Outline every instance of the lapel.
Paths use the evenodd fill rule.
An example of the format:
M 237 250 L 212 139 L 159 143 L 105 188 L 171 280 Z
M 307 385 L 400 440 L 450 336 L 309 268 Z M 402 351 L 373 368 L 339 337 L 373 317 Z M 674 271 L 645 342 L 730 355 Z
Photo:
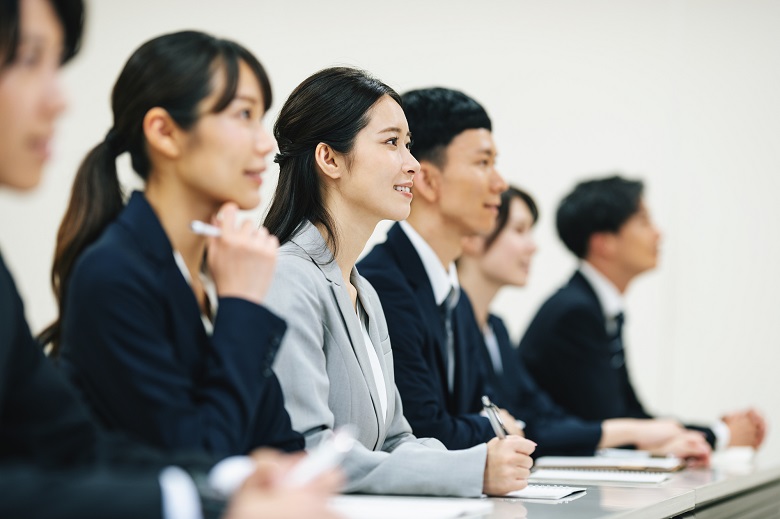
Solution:
M 394 416 L 395 410 L 395 397 L 394 390 L 395 386 L 391 374 L 390 367 L 385 364 L 384 354 L 382 350 L 376 311 L 376 305 L 372 305 L 370 301 L 366 298 L 366 286 L 367 282 L 359 276 L 357 269 L 353 268 L 351 275 L 351 280 L 353 284 L 358 290 L 358 297 L 362 305 L 368 316 L 368 331 L 372 343 L 370 346 L 374 348 L 384 377 L 387 406 L 387 411 L 386 416 L 382 416 L 381 406 L 378 397 L 378 387 L 375 382 L 371 387 L 376 393 L 377 398 L 374 398 L 374 394 L 372 391 L 372 399 L 378 416 L 383 418 L 379 420 L 380 426 L 380 437 L 378 443 L 380 445 L 384 443 L 385 436 L 387 432 L 387 421 L 386 417 L 390 417 Z M 373 376 L 373 372 L 370 369 L 370 362 L 367 367 Z
M 350 344 L 369 388 L 371 398 L 381 437 L 384 433 L 385 423 L 379 399 L 379 395 L 367 351 L 364 342 L 361 326 L 356 312 L 343 281 L 340 270 L 318 229 L 307 220 L 291 240 L 305 252 L 319 268 L 328 281 L 332 294 L 340 313 L 342 321 L 350 339 Z M 374 322 L 375 331 L 371 338 L 378 344 L 378 330 Z M 365 309 L 369 308 L 362 299 L 360 287 L 356 286 L 358 294 Z M 353 282 L 357 276 L 357 272 L 354 267 L 350 277 Z M 381 351 L 378 355 L 382 363 Z
M 577 269 L 570 279 L 567 286 L 574 290 L 583 294 L 589 299 L 594 307 L 597 311 L 600 319 L 601 327 L 604 331 L 606 337 L 606 319 L 603 309 L 596 293 L 592 286 L 581 272 Z
M 423 323 L 436 339 L 436 359 L 440 373 L 443 377 L 443 388 L 447 388 L 446 365 L 447 354 L 446 347 L 446 329 L 433 293 L 433 289 L 421 259 L 413 245 L 397 222 L 392 227 L 388 233 L 386 247 L 394 258 L 405 278 L 413 289 L 416 299 L 424 314 L 422 315 Z
M 201 312 L 196 298 L 189 284 L 180 271 L 174 259 L 172 245 L 153 209 L 141 191 L 134 191 L 127 205 L 118 218 L 118 224 L 128 232 L 135 240 L 134 244 L 143 255 L 150 260 L 156 270 L 172 311 L 174 315 L 184 316 L 182 322 L 197 323 L 198 344 L 206 345 L 208 336 L 201 320 Z M 181 351 L 197 354 L 197 348 L 186 346 Z

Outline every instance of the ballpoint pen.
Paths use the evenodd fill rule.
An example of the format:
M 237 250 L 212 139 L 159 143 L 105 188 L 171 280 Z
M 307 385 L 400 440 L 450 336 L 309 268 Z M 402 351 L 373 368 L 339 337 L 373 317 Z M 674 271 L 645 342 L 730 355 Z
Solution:
M 190 224 L 190 228 L 193 233 L 206 236 L 218 237 L 221 236 L 221 230 L 217 227 L 207 223 L 197 220 L 193 220 Z
M 484 410 L 497 437 L 501 439 L 505 438 L 509 434 L 500 417 L 499 408 L 493 403 L 491 401 L 489 397 L 485 395 L 481 399 Z

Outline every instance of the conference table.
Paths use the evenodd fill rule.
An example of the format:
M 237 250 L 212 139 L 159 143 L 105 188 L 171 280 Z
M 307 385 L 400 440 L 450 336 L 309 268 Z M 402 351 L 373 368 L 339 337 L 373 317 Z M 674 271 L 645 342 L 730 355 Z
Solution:
M 743 450 L 737 457 L 728 451 L 715 454 L 711 468 L 687 469 L 674 473 L 664 483 L 644 484 L 589 484 L 573 481 L 560 482 L 568 486 L 585 487 L 586 491 L 555 501 L 548 501 L 511 498 L 492 498 L 472 499 L 374 496 L 357 496 L 346 498 L 348 507 L 340 510 L 348 519 L 447 519 L 461 517 L 460 512 L 467 511 L 468 518 L 503 519 L 728 519 L 780 519 L 780 459 L 767 459 L 759 454 L 754 458 Z
M 762 459 L 760 453 L 752 460 L 729 457 L 727 452 L 722 457 L 715 456 L 712 467 L 704 469 L 687 469 L 673 474 L 669 480 L 661 484 L 623 485 L 587 485 L 571 481 L 564 484 L 586 487 L 586 492 L 570 500 L 564 499 L 554 503 L 504 498 L 490 498 L 494 505 L 492 513 L 484 516 L 493 519 L 562 519 L 663 519 L 667 518 L 690 519 L 737 519 L 780 518 L 780 459 Z

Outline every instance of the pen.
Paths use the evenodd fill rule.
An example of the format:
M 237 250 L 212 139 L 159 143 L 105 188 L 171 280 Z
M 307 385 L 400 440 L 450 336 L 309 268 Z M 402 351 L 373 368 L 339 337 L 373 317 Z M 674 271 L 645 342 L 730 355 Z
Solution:
M 325 472 L 336 467 L 353 447 L 356 441 L 353 427 L 343 426 L 334 431 L 333 435 L 314 448 L 299 462 L 293 467 L 284 479 L 282 484 L 289 487 L 302 486 L 312 481 Z
M 487 395 L 481 397 L 483 408 L 497 437 L 500 439 L 504 439 L 508 433 L 500 417 L 498 407 L 493 403 L 491 401 Z
M 219 228 L 204 222 L 197 220 L 193 220 L 190 224 L 190 228 L 193 233 L 206 236 L 218 237 L 221 236 L 221 231 Z

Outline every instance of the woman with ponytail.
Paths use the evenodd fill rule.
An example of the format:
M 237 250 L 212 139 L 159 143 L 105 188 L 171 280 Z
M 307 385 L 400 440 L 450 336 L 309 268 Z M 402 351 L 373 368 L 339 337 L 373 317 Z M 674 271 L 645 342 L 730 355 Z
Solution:
M 237 210 L 256 208 L 266 155 L 274 149 L 274 140 L 263 127 L 262 118 L 271 103 L 271 88 L 263 67 L 252 54 L 238 44 L 191 30 L 157 37 L 142 45 L 129 59 L 117 81 L 112 93 L 113 127 L 83 161 L 76 176 L 69 205 L 59 231 L 51 280 L 60 305 L 60 319 L 44 334 L 64 370 L 83 393 L 97 417 L 109 427 L 123 430 L 149 443 L 167 449 L 197 449 L 220 455 L 241 454 L 261 444 L 292 450 L 302 447 L 300 436 L 293 432 L 271 364 L 286 324 L 262 305 L 275 268 L 278 241 L 264 229 L 237 221 Z M 133 169 L 145 182 L 145 191 L 133 193 L 125 206 L 115 161 L 123 152 L 130 155 Z M 212 224 L 212 236 L 197 235 L 190 227 L 195 220 Z

